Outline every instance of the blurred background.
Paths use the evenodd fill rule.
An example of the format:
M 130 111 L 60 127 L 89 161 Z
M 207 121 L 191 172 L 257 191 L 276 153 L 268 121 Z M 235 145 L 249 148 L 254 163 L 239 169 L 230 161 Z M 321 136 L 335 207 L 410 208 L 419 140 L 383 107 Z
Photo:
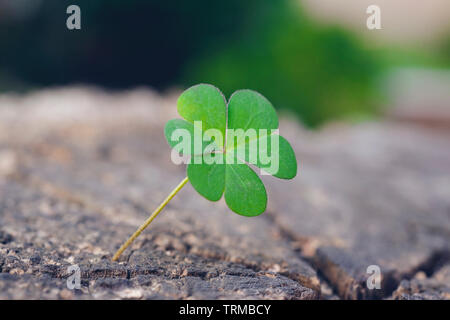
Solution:
M 448 0 L 411 1 L 405 0 L 378 0 L 376 4 L 381 7 L 381 30 L 368 30 L 366 26 L 366 9 L 373 1 L 359 0 L 336 1 L 332 0 L 232 0 L 222 1 L 200 0 L 187 1 L 137 0 L 122 1 L 116 0 L 0 0 L 0 92 L 24 92 L 50 86 L 63 86 L 73 84 L 86 84 L 114 90 L 144 86 L 163 91 L 173 88 L 184 88 L 200 82 L 214 83 L 228 96 L 237 89 L 250 88 L 261 92 L 278 108 L 295 115 L 306 126 L 315 128 L 331 120 L 359 121 L 368 118 L 389 115 L 412 120 L 449 123 L 450 87 L 450 4 Z M 81 30 L 67 30 L 66 25 L 66 9 L 71 3 L 81 7 Z
M 245 299 L 376 298 L 409 299 L 450 298 L 450 0 L 135 0 L 0 0 L 0 298 L 70 298 L 64 279 L 67 263 L 86 266 L 86 292 L 73 298 L 147 298 L 194 299 L 199 297 Z M 279 109 L 281 134 L 291 143 L 299 163 L 299 175 L 288 182 L 262 175 L 269 197 L 267 212 L 258 219 L 247 219 L 231 214 L 223 199 L 215 204 L 198 197 L 188 183 L 146 233 L 140 237 L 120 268 L 109 262 L 109 256 L 186 175 L 185 167 L 172 164 L 163 128 L 166 121 L 179 116 L 175 107 L 180 91 L 199 82 L 213 83 L 229 97 L 236 89 L 249 88 L 261 92 Z M 381 30 L 368 30 L 366 9 L 375 3 L 381 10 Z M 368 265 L 382 268 L 382 291 L 367 288 Z M 67 30 L 68 6 L 74 4 L 81 8 L 81 30 Z M 298 288 L 299 283 L 313 289 L 311 296 Z

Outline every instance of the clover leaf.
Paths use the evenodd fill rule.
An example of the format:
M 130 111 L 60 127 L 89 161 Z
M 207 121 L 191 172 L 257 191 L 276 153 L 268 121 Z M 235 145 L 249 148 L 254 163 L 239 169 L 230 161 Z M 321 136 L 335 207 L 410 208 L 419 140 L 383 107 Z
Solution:
M 259 177 L 247 164 L 249 159 L 242 159 L 238 155 L 248 155 L 250 151 L 250 146 L 253 141 L 258 146 L 266 146 L 256 153 L 254 165 L 279 178 L 290 179 L 296 176 L 297 164 L 294 152 L 288 142 L 282 136 L 277 136 L 279 143 L 279 152 L 275 155 L 279 164 L 276 172 L 272 172 L 261 160 L 260 156 L 263 150 L 267 154 L 271 154 L 271 146 L 270 139 L 274 130 L 278 128 L 278 118 L 275 110 L 269 101 L 259 93 L 251 90 L 239 90 L 232 95 L 228 103 L 228 107 L 224 96 L 216 87 L 206 84 L 201 84 L 192 87 L 183 92 L 177 103 L 178 111 L 185 121 L 178 119 L 170 120 L 165 127 L 166 138 L 170 146 L 176 146 L 178 141 L 172 140 L 172 133 L 176 128 L 188 127 L 193 128 L 195 122 L 202 122 L 203 135 L 210 129 L 216 129 L 226 137 L 226 144 L 222 141 L 217 142 L 213 149 L 222 153 L 215 153 L 214 157 L 223 157 L 220 161 L 209 163 L 205 161 L 192 161 L 196 158 L 201 158 L 208 154 L 202 149 L 202 154 L 194 154 L 187 168 L 187 175 L 193 187 L 208 200 L 217 201 L 225 194 L 225 200 L 230 209 L 241 215 L 248 216 L 257 216 L 266 210 L 267 196 L 265 188 Z M 230 135 L 231 129 L 246 131 L 253 129 L 255 134 L 250 137 L 243 135 L 237 137 Z
M 120 248 L 113 257 L 113 261 L 117 260 L 123 252 L 155 218 L 167 204 L 188 181 L 200 195 L 211 201 L 218 201 L 223 195 L 229 208 L 236 213 L 245 216 L 256 216 L 266 211 L 267 201 L 266 189 L 260 178 L 250 165 L 259 168 L 263 173 L 284 179 L 293 179 L 297 173 L 297 163 L 294 151 L 287 140 L 278 134 L 278 118 L 275 110 L 269 101 L 262 95 L 252 90 L 240 90 L 233 93 L 228 102 L 217 87 L 207 84 L 198 84 L 183 92 L 177 102 L 178 113 L 185 119 L 169 120 L 164 129 L 165 136 L 169 144 L 176 152 L 188 157 L 187 176 L 169 195 L 163 202 L 126 242 Z

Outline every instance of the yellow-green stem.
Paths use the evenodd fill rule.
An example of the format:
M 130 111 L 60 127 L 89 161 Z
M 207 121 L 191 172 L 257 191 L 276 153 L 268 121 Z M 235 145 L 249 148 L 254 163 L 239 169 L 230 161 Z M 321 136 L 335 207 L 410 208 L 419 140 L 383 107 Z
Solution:
M 132 243 L 150 224 L 153 220 L 162 210 L 169 202 L 182 188 L 188 181 L 188 177 L 186 177 L 169 195 L 159 206 L 150 216 L 136 231 L 120 248 L 115 254 L 112 259 L 112 261 L 117 261 L 120 256 Z

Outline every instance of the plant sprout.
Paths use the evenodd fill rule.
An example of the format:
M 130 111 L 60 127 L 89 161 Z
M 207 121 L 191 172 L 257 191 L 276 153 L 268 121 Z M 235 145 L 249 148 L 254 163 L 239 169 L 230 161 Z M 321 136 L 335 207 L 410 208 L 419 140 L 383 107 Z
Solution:
M 187 165 L 187 175 L 151 215 L 121 247 L 114 255 L 113 261 L 117 260 L 123 252 L 153 220 L 188 181 L 200 195 L 211 201 L 218 201 L 224 193 L 225 202 L 232 211 L 240 215 L 249 217 L 258 215 L 266 211 L 267 197 L 264 185 L 256 173 L 250 168 L 249 163 L 261 169 L 262 174 L 269 174 L 282 179 L 293 179 L 297 173 L 297 161 L 293 150 L 287 140 L 278 135 L 278 118 L 275 110 L 269 101 L 259 93 L 251 90 L 239 90 L 232 94 L 228 103 L 218 88 L 208 84 L 198 84 L 183 92 L 177 102 L 178 113 L 185 119 L 174 119 L 167 122 L 164 131 L 169 145 L 184 156 L 190 159 Z M 183 139 L 184 144 L 180 143 L 178 132 L 188 133 Z

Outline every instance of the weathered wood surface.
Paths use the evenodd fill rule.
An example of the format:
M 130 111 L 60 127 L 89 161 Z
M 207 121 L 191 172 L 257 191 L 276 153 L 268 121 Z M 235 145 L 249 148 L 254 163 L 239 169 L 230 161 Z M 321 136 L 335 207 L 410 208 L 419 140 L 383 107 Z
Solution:
M 303 162 L 301 178 L 293 182 L 295 192 L 285 192 L 276 180 L 272 186 L 272 211 L 274 220 L 284 231 L 299 242 L 305 256 L 310 257 L 316 266 L 334 286 L 342 298 L 377 298 L 389 296 L 402 279 L 409 278 L 421 270 L 431 274 L 436 271 L 435 260 L 448 263 L 450 243 L 450 135 L 446 132 L 437 132 L 395 124 L 380 124 L 365 124 L 351 128 L 338 128 L 300 139 L 293 139 L 294 135 L 290 136 Z M 382 290 L 368 290 L 366 284 L 368 265 L 379 265 L 383 276 Z
M 402 280 L 398 288 L 394 292 L 392 296 L 393 299 L 404 300 L 420 300 L 429 299 L 433 300 L 440 299 L 450 300 L 450 267 L 448 264 L 429 276 L 423 271 L 418 272 L 411 280 Z
M 330 127 L 315 133 L 305 131 L 293 122 L 283 121 L 280 132 L 292 142 L 301 164 L 298 177 L 290 182 L 264 177 L 269 196 L 268 211 L 260 217 L 248 219 L 231 213 L 222 200 L 215 204 L 204 200 L 188 184 L 117 263 L 110 262 L 111 255 L 185 175 L 185 168 L 170 162 L 170 150 L 165 142 L 162 128 L 166 120 L 176 117 L 175 95 L 159 96 L 147 90 L 137 90 L 121 93 L 106 93 L 84 87 L 36 92 L 22 97 L 0 95 L 0 298 L 77 298 L 160 298 L 164 299 L 229 298 L 287 299 L 380 298 L 406 299 L 419 298 L 448 298 L 449 277 L 445 276 L 449 261 L 450 234 L 450 135 L 446 132 L 437 132 L 391 123 L 371 123 L 345 127 Z M 66 289 L 67 267 L 77 263 L 82 271 L 82 289 L 73 291 Z M 381 291 L 366 288 L 367 267 L 374 264 L 380 267 L 383 279 Z

